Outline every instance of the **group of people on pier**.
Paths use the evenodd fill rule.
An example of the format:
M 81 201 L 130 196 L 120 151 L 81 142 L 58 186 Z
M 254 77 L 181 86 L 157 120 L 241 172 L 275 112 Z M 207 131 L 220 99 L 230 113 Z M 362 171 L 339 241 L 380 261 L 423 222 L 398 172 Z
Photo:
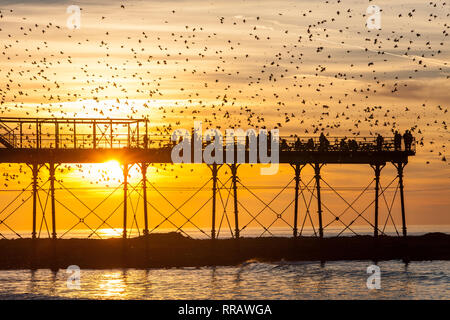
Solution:
M 379 134 L 376 138 L 376 144 L 370 143 L 358 143 L 356 139 L 352 139 L 342 138 L 340 141 L 336 139 L 332 148 L 330 142 L 322 132 L 317 145 L 313 138 L 309 138 L 306 143 L 302 142 L 298 136 L 293 145 L 294 151 L 312 151 L 316 150 L 321 151 L 347 151 L 370 150 L 376 149 L 378 151 L 382 151 L 390 148 L 390 146 L 386 146 L 385 143 L 384 137 Z M 402 138 L 404 142 L 404 150 L 410 152 L 413 141 L 413 137 L 410 131 L 406 130 L 403 136 L 396 130 L 394 134 L 394 151 L 401 151 Z M 289 150 L 293 149 L 289 145 L 286 139 L 281 139 L 280 150 Z
M 313 138 L 309 138 L 305 143 L 298 136 L 294 143 L 290 143 L 285 139 L 281 139 L 280 144 L 280 151 L 349 151 L 353 152 L 358 151 L 389 151 L 392 147 L 392 141 L 386 144 L 383 135 L 378 134 L 375 140 L 375 143 L 368 141 L 359 142 L 355 139 L 347 139 L 346 137 L 339 139 L 335 139 L 333 146 L 323 132 L 321 133 L 318 140 L 318 144 Z M 396 130 L 394 134 L 393 145 L 394 151 L 402 151 L 402 139 L 404 143 L 404 151 L 411 151 L 411 147 L 413 142 L 413 137 L 410 131 L 407 129 L 403 135 Z M 267 147 L 269 151 L 271 148 L 273 138 L 270 131 L 265 137 L 267 140 Z M 246 136 L 245 147 L 249 148 L 249 136 Z M 171 140 L 171 145 L 174 146 L 177 142 Z M 196 140 L 194 134 L 192 134 L 192 141 Z M 256 134 L 257 141 L 259 141 L 260 136 Z M 144 143 L 148 143 L 148 140 L 144 140 Z M 179 141 L 184 140 L 181 136 Z
M 405 148 L 406 151 L 410 151 L 414 139 L 410 131 L 408 130 L 407 129 L 403 135 L 403 137 Z M 402 136 L 398 131 L 395 131 L 394 138 L 394 147 L 395 151 L 397 151 L 401 150 L 401 146 Z

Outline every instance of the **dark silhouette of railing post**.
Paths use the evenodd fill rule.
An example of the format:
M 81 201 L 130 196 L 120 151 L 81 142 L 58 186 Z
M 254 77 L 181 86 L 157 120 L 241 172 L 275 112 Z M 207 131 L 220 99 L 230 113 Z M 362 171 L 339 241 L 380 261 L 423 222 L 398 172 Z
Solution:
M 144 213 L 144 224 L 145 224 L 143 232 L 144 236 L 149 234 L 148 225 L 148 213 L 147 194 L 147 172 L 148 164 L 146 163 L 142 163 L 141 166 L 143 179 L 142 180 L 143 189 Z
M 127 239 L 127 208 L 128 188 L 128 180 L 129 164 L 127 163 L 123 165 L 123 171 L 124 179 L 123 194 L 124 198 L 123 203 L 123 233 L 122 235 L 123 239 Z
M 321 195 L 320 190 L 320 182 L 321 178 L 320 174 L 320 170 L 322 166 L 318 163 L 315 163 L 314 166 L 316 183 L 317 197 L 318 212 L 319 226 L 319 237 L 323 239 L 323 235 L 322 216 Z
M 37 163 L 33 163 L 32 166 L 32 176 L 33 174 L 32 182 L 33 202 L 32 224 L 32 239 L 36 239 L 36 226 L 37 206 L 37 195 L 38 189 L 37 191 L 38 183 L 38 176 L 39 168 Z
M 408 236 L 407 235 L 406 219 L 405 212 L 404 193 L 403 174 L 403 170 L 406 164 L 407 163 L 398 163 L 396 166 L 398 173 L 399 183 L 400 197 L 401 205 L 402 225 L 402 232 L 404 237 Z
M 40 120 L 36 119 L 36 133 L 35 131 L 36 137 L 36 149 L 39 149 L 40 148 L 39 143 L 40 136 L 39 127 L 39 121 Z
M 237 179 L 237 174 L 238 164 L 234 163 L 230 165 L 230 167 L 232 175 L 232 183 L 234 195 L 234 205 L 235 225 L 235 238 L 239 240 L 240 234 L 238 219 L 238 210 L 237 191 L 237 183 L 238 177 Z
M 298 226 L 297 228 L 298 222 L 298 203 L 299 191 L 300 177 L 301 169 L 304 167 L 297 163 L 296 162 L 295 166 L 291 164 L 291 165 L 294 169 L 295 173 L 295 193 L 294 214 L 294 221 L 293 236 L 297 238 L 298 230 Z
M 374 224 L 374 237 L 378 237 L 378 226 L 379 206 L 379 185 L 381 169 L 384 167 L 379 164 L 375 164 L 377 165 L 372 165 L 373 170 L 374 168 L 375 176 L 375 203 Z
M 131 130 L 129 122 L 127 125 L 127 147 L 130 148 L 131 148 Z
M 73 137 L 74 149 L 78 148 L 77 147 L 77 137 L 76 139 L 77 135 L 76 126 L 76 122 L 74 119 L 73 126 Z
M 39 121 L 38 125 L 39 139 L 38 145 L 38 148 L 42 148 L 42 125 Z
M 149 147 L 149 141 L 148 134 L 149 136 L 148 127 L 148 119 L 145 119 L 145 148 L 148 149 Z
M 23 126 L 22 122 L 20 122 L 19 126 L 19 130 L 20 148 L 24 147 L 23 146 Z
M 110 144 L 112 149 L 113 147 L 113 134 L 114 136 L 113 129 L 113 122 L 111 118 L 110 123 Z
M 49 163 L 49 173 L 50 187 L 51 203 L 52 223 L 52 238 L 55 239 L 57 238 L 56 227 L 56 218 L 55 197 L 55 190 L 54 186 L 55 178 L 55 165 L 53 162 Z
M 58 149 L 59 147 L 59 124 L 56 120 L 55 122 L 55 148 Z
M 93 124 L 93 149 L 96 149 L 96 122 L 94 119 Z
M 137 122 L 136 125 L 136 146 L 134 147 L 138 147 L 140 146 L 139 143 L 140 139 L 139 138 L 139 122 Z

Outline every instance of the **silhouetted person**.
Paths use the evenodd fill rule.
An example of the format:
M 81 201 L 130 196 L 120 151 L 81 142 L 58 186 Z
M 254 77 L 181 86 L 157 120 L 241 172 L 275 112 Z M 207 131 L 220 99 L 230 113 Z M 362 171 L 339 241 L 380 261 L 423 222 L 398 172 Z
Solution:
M 301 143 L 300 138 L 297 138 L 295 142 L 294 147 L 295 151 L 300 151 L 301 147 Z
M 348 143 L 350 150 L 355 152 L 356 151 L 358 150 L 358 143 L 355 141 L 357 140 L 351 139 Z
M 289 148 L 288 144 L 287 143 L 286 139 L 282 139 L 281 146 L 280 145 L 282 151 L 283 150 L 288 150 Z
M 383 145 L 384 139 L 379 133 L 376 139 L 377 149 L 379 151 L 381 151 L 383 147 Z
M 326 151 L 328 149 L 329 143 L 328 139 L 327 139 L 323 133 L 322 132 L 319 138 L 319 149 L 322 151 Z
M 395 131 L 394 138 L 394 150 L 397 151 L 401 150 L 401 142 L 402 138 L 401 134 L 397 131 Z
M 149 140 L 147 135 L 146 134 L 143 138 L 144 148 L 148 148 L 149 144 Z
M 176 147 L 175 146 L 178 142 L 181 143 L 183 142 L 183 136 L 179 137 L 177 140 L 173 141 L 171 140 L 172 147 Z
M 410 151 L 411 149 L 412 141 L 413 139 L 412 135 L 409 130 L 406 130 L 403 136 L 405 147 L 405 151 Z
M 307 142 L 306 146 L 306 150 L 308 150 L 313 151 L 314 149 L 314 141 L 311 137 Z
M 412 144 L 413 143 L 413 139 L 414 139 L 412 134 L 409 130 L 408 133 L 408 137 L 409 141 L 408 146 L 409 144 L 409 150 L 411 150 Z
M 343 151 L 348 151 L 349 148 L 347 147 L 349 147 L 346 141 L 345 142 L 345 138 L 342 138 L 340 142 L 340 150 Z

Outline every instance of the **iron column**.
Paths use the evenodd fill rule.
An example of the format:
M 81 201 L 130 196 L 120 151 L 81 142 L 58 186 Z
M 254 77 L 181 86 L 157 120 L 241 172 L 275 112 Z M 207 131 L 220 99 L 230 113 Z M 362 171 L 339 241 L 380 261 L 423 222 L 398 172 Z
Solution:
M 127 237 L 127 200 L 128 194 L 127 196 L 128 186 L 128 168 L 129 170 L 128 164 L 124 164 L 123 168 L 124 180 L 124 184 L 123 191 L 124 195 L 123 206 L 124 211 L 123 212 L 123 236 L 122 234 L 123 239 L 126 239 Z
M 378 237 L 378 220 L 379 206 L 378 202 L 379 198 L 379 189 L 380 171 L 381 173 L 380 165 L 378 164 L 373 167 L 375 172 L 375 208 L 374 227 L 374 237 Z
M 149 234 L 148 225 L 148 215 L 147 196 L 147 169 L 148 165 L 147 163 L 143 163 L 141 164 L 143 179 L 143 190 L 144 210 L 144 219 L 145 227 L 143 231 L 144 236 Z
M 32 181 L 33 199 L 33 204 L 32 225 L 32 239 L 36 239 L 36 224 L 37 204 L 37 185 L 38 171 L 39 171 L 37 163 L 33 163 L 32 166 L 32 173 L 33 177 Z
M 298 200 L 299 192 L 300 174 L 301 168 L 299 163 L 297 163 L 294 168 L 295 172 L 295 198 L 294 217 L 294 223 L 293 236 L 296 237 L 297 237 L 298 230 L 297 226 L 298 216 Z
M 216 208 L 216 199 L 217 185 L 217 181 L 218 167 L 216 163 L 214 163 L 210 166 L 212 173 L 212 180 L 213 184 L 212 189 L 213 193 L 212 198 L 212 220 L 211 239 L 213 239 L 214 240 L 216 236 L 215 231 Z
M 317 163 L 316 162 L 314 166 L 316 183 L 317 194 L 318 208 L 319 228 L 319 237 L 323 239 L 323 235 L 322 216 L 321 197 L 320 188 L 320 182 L 321 178 L 320 173 L 321 166 Z
M 238 210 L 237 191 L 237 170 L 238 166 L 234 163 L 229 167 L 231 168 L 232 176 L 232 180 L 234 195 L 234 204 L 235 224 L 235 239 L 239 239 L 240 234 L 239 230 L 238 215 Z
M 49 163 L 49 169 L 50 179 L 49 177 L 50 183 L 51 202 L 52 222 L 52 238 L 55 239 L 57 238 L 56 230 L 55 203 L 55 190 L 54 186 L 55 178 L 55 166 L 53 162 Z
M 398 163 L 397 166 L 399 181 L 400 196 L 401 204 L 402 224 L 402 228 L 403 236 L 406 237 L 407 235 L 406 219 L 405 214 L 404 192 L 403 177 L 403 171 L 405 164 L 401 163 Z

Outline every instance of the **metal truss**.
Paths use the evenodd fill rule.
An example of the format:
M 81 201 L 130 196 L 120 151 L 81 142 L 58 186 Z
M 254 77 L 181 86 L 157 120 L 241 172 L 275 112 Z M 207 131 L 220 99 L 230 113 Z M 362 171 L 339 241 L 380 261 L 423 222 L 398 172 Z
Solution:
M 90 206 L 78 195 L 55 177 L 56 165 L 51 163 L 47 165 L 34 164 L 28 165 L 33 175 L 32 181 L 0 211 L 0 225 L 15 237 L 23 237 L 9 221 L 10 217 L 17 214 L 27 201 L 31 200 L 33 209 L 31 238 L 49 237 L 54 239 L 67 237 L 72 231 L 82 227 L 90 232 L 87 238 L 102 238 L 101 229 L 106 228 L 127 238 L 160 232 L 164 225 L 170 225 L 169 229 L 191 238 L 190 229 L 207 238 L 214 239 L 228 235 L 237 239 L 250 227 L 260 230 L 259 236 L 277 236 L 274 226 L 278 223 L 292 230 L 294 237 L 304 236 L 306 225 L 310 226 L 315 237 L 323 237 L 327 230 L 338 225 L 342 228 L 336 235 L 341 237 L 346 231 L 358 236 L 358 232 L 353 227 L 357 221 L 373 228 L 374 236 L 386 235 L 386 228 L 389 223 L 393 226 L 396 234 L 400 236 L 393 210 L 396 198 L 400 197 L 402 229 L 402 235 L 406 236 L 406 224 L 404 202 L 403 177 L 404 163 L 393 163 L 398 173 L 386 186 L 382 186 L 380 180 L 381 172 L 385 164 L 373 164 L 375 176 L 353 199 L 347 199 L 321 175 L 322 164 L 310 164 L 314 170 L 314 175 L 308 180 L 302 179 L 301 172 L 308 164 L 291 164 L 295 175 L 287 183 L 272 194 L 270 199 L 263 199 L 258 193 L 256 187 L 247 186 L 238 176 L 239 164 L 228 164 L 232 175 L 223 179 L 218 172 L 224 165 L 210 165 L 212 176 L 190 194 L 181 204 L 177 204 L 154 183 L 147 180 L 148 163 L 137 164 L 143 177 L 138 182 L 133 184 L 128 181 L 128 172 L 133 165 L 129 164 L 122 165 L 124 180 L 94 206 Z M 57 235 L 56 207 L 58 205 L 58 214 L 67 213 L 76 221 Z M 321 188 L 326 188 L 328 193 L 334 194 L 345 205 L 340 211 L 332 210 L 321 193 Z M 198 225 L 194 220 L 200 213 L 211 207 L 211 226 L 210 231 Z M 87 211 L 82 214 L 60 199 L 63 192 Z M 107 212 L 101 207 L 122 190 L 123 199 Z M 376 195 L 371 202 L 358 210 L 356 206 L 364 196 L 374 189 Z M 284 196 L 289 196 L 294 189 L 294 196 L 280 209 L 274 209 L 274 202 Z M 110 222 L 112 217 L 120 214 L 121 210 L 123 217 L 122 229 Z M 48 179 L 38 184 L 38 173 L 45 168 L 49 172 Z M 387 212 L 385 219 L 379 224 L 380 199 Z M 198 195 L 212 189 L 212 195 L 200 201 Z M 246 193 L 245 202 L 239 200 L 238 194 Z M 395 189 L 390 199 L 386 190 Z M 168 211 L 161 208 L 163 203 L 170 207 Z M 8 237 L 0 231 L 0 238 Z M 153 196 L 148 199 L 148 192 L 152 192 Z M 59 198 L 55 196 L 56 185 Z M 263 207 L 255 209 L 257 203 Z M 189 205 L 189 215 L 185 210 Z M 293 218 L 287 217 L 293 213 Z

